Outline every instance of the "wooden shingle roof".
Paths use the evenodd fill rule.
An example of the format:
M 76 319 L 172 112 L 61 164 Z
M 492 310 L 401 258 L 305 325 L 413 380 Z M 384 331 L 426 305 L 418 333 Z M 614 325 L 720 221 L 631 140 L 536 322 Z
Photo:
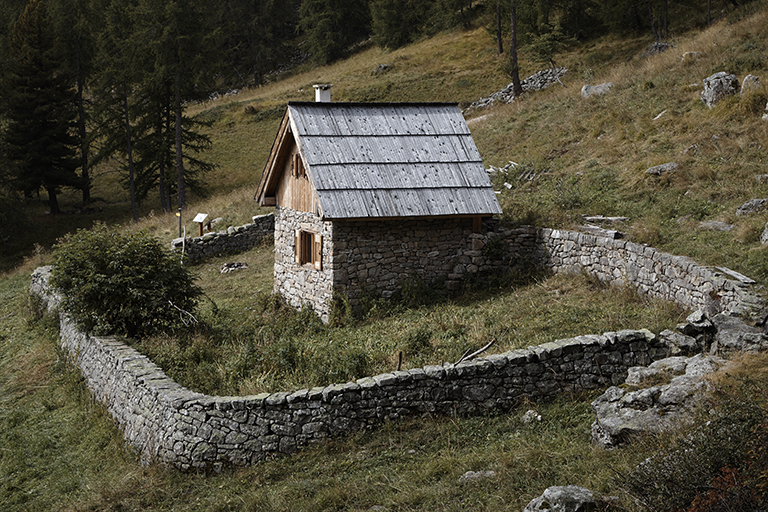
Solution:
M 283 130 L 292 132 L 317 194 L 322 217 L 328 219 L 346 219 L 443 216 L 448 215 L 497 215 L 501 210 L 477 149 L 457 104 L 439 103 L 407 104 L 314 103 L 289 103 Z M 267 175 L 276 167 L 268 161 L 256 198 L 263 198 L 271 183 L 277 183 Z M 279 153 L 273 148 L 272 155 Z

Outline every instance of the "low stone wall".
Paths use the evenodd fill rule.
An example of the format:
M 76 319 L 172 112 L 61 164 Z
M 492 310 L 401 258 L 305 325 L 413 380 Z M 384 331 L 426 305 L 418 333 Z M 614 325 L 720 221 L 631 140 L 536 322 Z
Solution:
M 272 237 L 274 233 L 274 214 L 269 214 L 253 217 L 253 222 L 238 227 L 229 227 L 225 232 L 212 232 L 199 237 L 175 238 L 171 243 L 172 250 L 179 251 L 183 249 L 187 258 L 192 261 L 226 252 L 240 252 L 248 250 L 254 247 L 267 237 Z
M 282 454 L 291 454 L 302 446 L 403 417 L 429 414 L 466 415 L 513 408 L 523 398 L 537 399 L 623 382 L 629 367 L 648 364 L 667 355 L 667 347 L 648 331 L 625 331 L 565 339 L 531 348 L 516 350 L 454 365 L 435 366 L 399 371 L 317 388 L 240 397 L 215 397 L 193 392 L 176 384 L 148 359 L 130 347 L 110 337 L 92 337 L 79 332 L 67 315 L 61 314 L 62 343 L 84 375 L 87 386 L 98 400 L 104 403 L 124 432 L 124 438 L 141 453 L 143 460 L 153 460 L 183 468 L 218 468 L 224 465 L 247 465 Z M 58 300 L 47 289 L 47 268 L 40 268 L 33 275 L 32 292 L 44 298 L 49 308 L 55 308 Z
M 212 397 L 193 392 L 176 384 L 146 357 L 112 338 L 91 337 L 77 331 L 67 315 L 61 314 L 61 341 L 83 373 L 88 388 L 104 403 L 123 430 L 125 439 L 141 453 L 144 460 L 153 460 L 183 468 L 217 468 L 226 464 L 243 465 L 296 451 L 299 447 L 330 437 L 373 426 L 388 419 L 429 414 L 462 415 L 509 409 L 525 398 L 537 399 L 557 396 L 561 393 L 621 383 L 632 366 L 644 365 L 667 355 L 667 347 L 648 331 L 625 331 L 572 338 L 474 360 L 456 365 L 432 366 L 385 374 L 327 387 L 242 397 Z M 488 272 L 537 261 L 557 272 L 589 272 L 606 281 L 637 286 L 640 291 L 696 309 L 722 310 L 747 315 L 763 307 L 762 299 L 744 277 L 726 270 L 702 267 L 688 259 L 669 255 L 645 246 L 578 233 L 527 227 L 472 235 L 472 250 L 465 263 L 457 262 L 451 277 L 459 279 L 472 272 Z M 48 270 L 41 268 L 34 272 L 31 290 L 52 310 L 59 301 L 47 287 Z
M 641 294 L 677 303 L 692 310 L 702 310 L 711 315 L 725 311 L 741 316 L 749 317 L 761 311 L 765 306 L 765 301 L 757 292 L 753 280 L 724 267 L 713 268 L 700 265 L 686 257 L 672 255 L 647 246 L 627 241 L 611 239 L 576 232 L 547 229 L 541 229 L 538 233 L 538 253 L 536 257 L 542 264 L 556 272 L 584 272 L 610 284 L 634 286 Z
M 555 273 L 587 273 L 607 283 L 619 286 L 631 286 L 644 295 L 677 303 L 691 310 L 701 310 L 710 315 L 725 312 L 747 317 L 757 314 L 765 307 L 765 300 L 760 296 L 753 280 L 724 267 L 713 268 L 701 265 L 686 257 L 672 255 L 644 245 L 623 240 L 613 239 L 578 232 L 536 228 L 531 225 L 512 229 L 497 228 L 487 230 L 482 234 L 471 235 L 474 250 L 467 253 L 469 263 L 457 265 L 449 278 L 454 280 L 483 278 L 489 275 L 531 265 L 543 266 Z

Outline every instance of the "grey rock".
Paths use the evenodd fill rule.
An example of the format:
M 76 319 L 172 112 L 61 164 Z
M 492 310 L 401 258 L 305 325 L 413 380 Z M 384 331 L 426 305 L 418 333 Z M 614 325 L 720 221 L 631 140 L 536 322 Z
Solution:
M 496 478 L 496 472 L 492 470 L 486 470 L 484 471 L 468 471 L 459 477 L 459 483 L 467 483 L 490 478 Z
M 758 91 L 761 89 L 761 85 L 759 77 L 749 74 L 743 79 L 740 91 L 740 96 L 743 96 L 748 93 L 754 91 Z
M 690 358 L 675 357 L 657 361 L 647 368 L 629 368 L 627 383 L 641 383 L 644 378 L 660 374 L 675 375 L 669 384 L 657 385 L 634 391 L 613 387 L 592 402 L 592 408 L 596 415 L 596 419 L 592 426 L 592 442 L 604 448 L 614 448 L 629 442 L 638 435 L 650 432 L 661 432 L 685 421 L 688 412 L 697 402 L 707 387 L 706 376 L 715 371 L 725 362 L 721 359 L 700 354 Z
M 760 237 L 760 243 L 764 245 L 768 243 L 768 223 L 766 223 L 766 225 Z
M 586 488 L 574 485 L 566 486 L 555 486 L 547 488 L 542 495 L 534 499 L 525 507 L 524 512 L 587 512 L 596 511 L 597 507 L 592 492 Z
M 703 52 L 697 51 L 691 51 L 683 53 L 682 58 L 682 62 L 687 63 L 694 62 L 698 60 L 701 56 Z
M 695 337 L 684 334 L 680 332 L 676 332 L 669 330 L 664 330 L 659 335 L 660 339 L 667 345 L 671 356 L 688 355 L 692 355 L 696 352 L 702 351 L 703 347 Z
M 685 373 L 688 358 L 681 356 L 677 356 L 660 360 L 653 363 L 647 367 L 633 367 L 628 370 L 628 374 L 625 383 L 629 385 L 637 386 L 641 385 L 643 381 L 662 375 L 680 375 Z
M 542 418 L 538 412 L 534 410 L 528 410 L 522 417 L 522 422 L 527 425 L 536 422 L 540 422 Z
M 659 176 L 673 172 L 680 166 L 676 163 L 672 162 L 667 163 L 651 167 L 645 170 L 645 174 Z
M 581 90 L 581 96 L 584 98 L 589 98 L 595 96 L 601 96 L 607 93 L 613 86 L 613 82 L 608 82 L 598 85 L 594 86 L 590 85 L 584 85 Z
M 737 207 L 736 214 L 739 215 L 745 215 L 751 213 L 756 213 L 765 210 L 768 206 L 768 199 L 753 199 L 746 202 L 738 208 Z
M 719 221 L 704 221 L 699 223 L 699 227 L 706 230 L 726 232 L 731 231 L 736 228 L 734 225 Z
M 701 99 L 710 109 L 722 99 L 727 96 L 735 94 L 739 88 L 739 82 L 735 76 L 724 72 L 718 72 L 704 79 L 703 84 L 704 89 L 701 94 Z
M 718 350 L 723 351 L 751 351 L 768 347 L 768 335 L 764 334 L 760 329 L 746 324 L 742 318 L 722 313 L 713 317 L 712 321 L 715 325 L 717 329 L 715 336 L 716 345 Z

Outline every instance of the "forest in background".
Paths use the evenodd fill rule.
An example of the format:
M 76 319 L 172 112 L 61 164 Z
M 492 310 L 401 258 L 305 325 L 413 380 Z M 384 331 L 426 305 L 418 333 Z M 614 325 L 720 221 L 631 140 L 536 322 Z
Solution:
M 132 217 L 138 219 L 138 204 L 152 192 L 158 196 L 162 212 L 186 207 L 188 192 L 205 195 L 204 176 L 216 166 L 205 156 L 212 142 L 202 131 L 205 122 L 187 114 L 188 106 L 225 91 L 262 85 L 301 66 L 323 65 L 345 57 L 372 44 L 390 51 L 446 29 L 485 26 L 495 36 L 499 54 L 510 48 L 511 18 L 515 20 L 517 44 L 525 46 L 530 59 L 553 65 L 556 52 L 604 33 L 652 32 L 658 41 L 669 37 L 670 30 L 682 31 L 711 22 L 711 0 L 704 6 L 701 0 L 559 0 L 502 1 L 440 0 L 225 0 L 215 3 L 198 0 L 7 0 L 0 8 L 0 67 L 3 82 L 0 97 L 0 178 L 3 184 L 0 217 L 4 225 L 22 223 L 19 200 L 46 193 L 50 214 L 60 213 L 57 197 L 63 188 L 82 190 L 82 208 L 89 205 L 94 168 L 105 163 L 117 169 L 130 196 Z

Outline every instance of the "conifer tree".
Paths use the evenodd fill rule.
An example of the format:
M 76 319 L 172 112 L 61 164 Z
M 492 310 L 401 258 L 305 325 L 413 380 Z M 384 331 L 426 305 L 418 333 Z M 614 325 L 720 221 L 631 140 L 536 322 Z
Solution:
M 131 93 L 139 80 L 141 66 L 137 59 L 133 36 L 132 11 L 135 7 L 135 2 L 120 0 L 112 0 L 102 8 L 102 27 L 98 43 L 99 52 L 96 59 L 97 71 L 93 89 L 96 100 L 96 113 L 99 137 L 101 144 L 97 161 L 121 155 L 124 159 L 121 166 L 127 170 L 127 187 L 129 191 L 133 220 L 138 221 L 138 215 L 134 158 L 135 130 L 133 126 L 132 110 L 133 98 Z
M 10 185 L 28 197 L 41 188 L 47 190 L 51 215 L 60 213 L 57 196 L 62 186 L 78 187 L 81 183 L 76 173 L 77 165 L 74 96 L 70 88 L 70 82 L 61 63 L 65 60 L 61 45 L 55 38 L 52 24 L 43 0 L 31 0 L 13 28 L 9 42 L 10 58 L 5 76 L 4 99 L 6 122 L 3 132 L 5 158 L 10 174 Z

